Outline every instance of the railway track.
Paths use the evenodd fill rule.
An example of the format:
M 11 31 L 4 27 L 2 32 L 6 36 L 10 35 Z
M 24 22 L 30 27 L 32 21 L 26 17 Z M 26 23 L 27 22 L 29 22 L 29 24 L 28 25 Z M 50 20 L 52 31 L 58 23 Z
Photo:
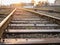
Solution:
M 48 18 L 40 15 L 38 15 L 34 13 L 32 13 L 22 9 L 16 9 L 16 11 L 12 14 L 13 16 L 12 20 L 9 24 L 7 28 L 3 34 L 2 37 L 2 41 L 3 43 L 1 44 L 6 44 L 6 45 L 10 44 L 14 45 L 12 44 L 49 44 L 52 43 L 50 44 L 56 43 L 54 44 L 60 43 L 60 25 L 56 23 L 52 18 L 51 20 L 48 16 Z
M 16 29 L 16 28 L 19 29 L 19 28 L 22 29 L 29 29 L 27 28 L 33 29 L 31 28 L 36 29 L 59 29 L 60 27 L 60 25 L 56 24 L 54 21 L 54 20 L 49 19 L 45 17 L 39 16 L 40 15 L 35 16 L 37 15 L 29 12 L 28 12 L 20 10 L 21 11 L 17 10 L 14 15 L 13 18 L 14 18 L 12 22 L 11 20 L 11 25 L 9 25 L 10 29 L 13 28 L 11 29 Z M 20 13 L 21 13 L 21 14 L 20 15 Z M 24 13 L 24 14 L 23 15 L 23 13 Z M 18 16 L 17 17 L 17 15 L 18 15 Z M 21 27 L 22 28 L 20 28 L 20 27 Z M 15 28 L 14 28 L 14 27 L 15 27 Z

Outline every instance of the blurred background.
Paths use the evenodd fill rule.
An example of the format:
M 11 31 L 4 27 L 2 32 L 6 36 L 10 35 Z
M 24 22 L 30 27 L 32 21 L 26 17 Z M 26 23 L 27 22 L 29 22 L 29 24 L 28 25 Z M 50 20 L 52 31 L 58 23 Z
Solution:
M 54 10 L 60 11 L 60 0 L 0 0 L 0 7 L 8 6 L 9 7 L 18 7 L 21 8 L 19 7 L 28 8 L 46 8 Z

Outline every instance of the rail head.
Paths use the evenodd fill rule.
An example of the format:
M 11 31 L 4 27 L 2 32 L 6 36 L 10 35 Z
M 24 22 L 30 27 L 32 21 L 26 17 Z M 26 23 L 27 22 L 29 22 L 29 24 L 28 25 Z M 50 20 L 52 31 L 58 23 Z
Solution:
M 0 39 L 4 31 L 7 27 L 10 21 L 11 21 L 12 15 L 15 11 L 16 9 L 16 8 L 4 19 L 0 24 Z

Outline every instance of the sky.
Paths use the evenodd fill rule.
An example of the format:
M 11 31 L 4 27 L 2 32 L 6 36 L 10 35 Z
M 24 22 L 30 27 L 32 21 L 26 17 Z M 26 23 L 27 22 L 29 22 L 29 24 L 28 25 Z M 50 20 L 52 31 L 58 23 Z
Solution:
M 4 5 L 2 4 L 7 5 L 14 3 L 19 3 L 24 2 L 28 3 L 32 1 L 30 0 L 0 0 L 0 4 Z M 54 3 L 54 0 L 48 0 L 49 3 Z M 36 2 L 36 3 L 40 1 L 47 1 L 45 0 L 35 0 Z

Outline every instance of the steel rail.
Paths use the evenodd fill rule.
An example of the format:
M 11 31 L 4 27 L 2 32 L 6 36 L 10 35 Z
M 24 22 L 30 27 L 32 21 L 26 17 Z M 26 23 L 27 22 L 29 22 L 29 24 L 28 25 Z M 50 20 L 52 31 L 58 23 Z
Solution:
M 4 19 L 0 24 L 0 39 L 4 31 L 7 27 L 12 18 L 12 14 L 15 12 L 16 8 Z
M 53 16 L 46 14 L 41 13 L 31 10 L 25 8 L 21 8 L 24 10 L 32 13 L 34 13 L 44 17 L 47 17 L 54 20 L 56 23 L 60 24 L 59 21 L 60 23 L 60 18 L 58 17 Z

